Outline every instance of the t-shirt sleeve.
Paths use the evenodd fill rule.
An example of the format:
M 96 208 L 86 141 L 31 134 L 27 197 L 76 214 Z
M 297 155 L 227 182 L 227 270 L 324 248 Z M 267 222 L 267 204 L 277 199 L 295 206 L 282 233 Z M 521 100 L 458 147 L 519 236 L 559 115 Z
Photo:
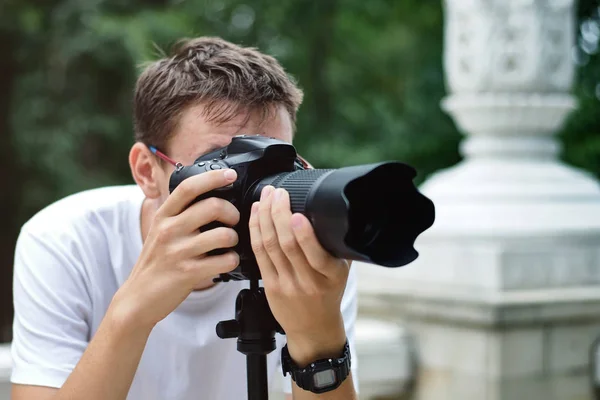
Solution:
M 344 323 L 351 354 L 351 367 L 354 385 L 357 392 L 359 391 L 358 372 L 358 359 L 356 355 L 355 338 L 355 325 L 357 317 L 358 304 L 357 291 L 357 278 L 355 269 L 351 268 L 341 306 Z M 289 374 L 284 377 L 283 384 L 283 392 L 287 394 L 292 394 L 292 381 Z M 279 360 L 279 369 L 278 373 L 282 373 L 282 368 Z M 285 337 L 283 337 L 283 344 L 285 344 Z
M 73 370 L 86 348 L 89 340 L 89 318 L 91 311 L 91 302 L 80 263 L 77 259 L 76 246 L 68 240 L 58 236 L 42 236 L 27 232 L 24 227 L 18 238 L 15 254 L 13 289 L 15 314 L 13 326 L 13 340 L 11 349 L 13 361 L 11 382 L 17 384 L 53 387 L 60 388 Z

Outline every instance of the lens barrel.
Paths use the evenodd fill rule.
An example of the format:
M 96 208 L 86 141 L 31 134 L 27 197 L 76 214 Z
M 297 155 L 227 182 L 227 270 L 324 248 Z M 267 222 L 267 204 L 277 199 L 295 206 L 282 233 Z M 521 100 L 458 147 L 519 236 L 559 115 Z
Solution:
M 414 247 L 415 239 L 433 224 L 435 216 L 434 205 L 430 200 L 418 192 L 413 183 L 416 172 L 408 165 L 397 162 L 386 162 L 374 164 L 361 165 L 336 169 L 311 169 L 280 173 L 261 180 L 253 191 L 252 200 L 257 201 L 264 186 L 271 185 L 277 188 L 283 188 L 289 192 L 292 212 L 304 214 L 311 222 L 321 245 L 335 257 L 363 261 L 389 267 L 397 267 L 405 265 L 415 260 L 418 254 Z

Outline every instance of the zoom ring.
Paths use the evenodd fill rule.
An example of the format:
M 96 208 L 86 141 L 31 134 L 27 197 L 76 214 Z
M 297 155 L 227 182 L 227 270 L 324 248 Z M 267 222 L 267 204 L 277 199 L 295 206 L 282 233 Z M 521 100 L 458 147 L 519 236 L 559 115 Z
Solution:
M 276 176 L 272 184 L 276 188 L 283 188 L 289 193 L 290 197 L 291 209 L 293 213 L 301 213 L 305 215 L 307 199 L 316 181 L 324 175 L 335 170 L 333 169 L 309 169 L 307 170 L 301 170 L 289 173 L 283 173 Z

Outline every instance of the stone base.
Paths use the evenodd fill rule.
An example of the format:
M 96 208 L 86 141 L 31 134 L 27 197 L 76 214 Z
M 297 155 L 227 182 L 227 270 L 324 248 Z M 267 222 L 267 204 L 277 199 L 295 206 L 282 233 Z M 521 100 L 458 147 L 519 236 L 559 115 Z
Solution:
M 588 382 L 588 378 L 586 374 L 558 375 L 539 377 L 492 379 L 482 379 L 479 375 L 458 374 L 446 371 L 423 371 L 418 394 L 414 399 L 454 400 L 458 399 L 513 400 L 519 399 L 534 400 L 588 400 L 592 398 Z
M 420 361 L 423 367 L 419 375 L 417 390 L 419 400 L 472 399 L 507 400 L 517 399 L 538 400 L 591 400 L 589 365 L 589 353 L 592 342 L 600 335 L 600 322 L 572 324 L 541 325 L 537 327 L 508 328 L 497 331 L 483 328 L 458 327 L 437 323 L 409 320 L 407 324 L 417 337 Z
M 402 323 L 416 342 L 418 366 L 417 400 L 482 400 L 555 400 L 591 400 L 590 353 L 592 344 L 600 335 L 600 286 L 494 292 L 487 290 L 452 290 L 444 286 L 401 284 L 398 279 L 379 280 L 377 286 L 365 276 L 381 273 L 377 266 L 359 265 L 362 286 L 360 308 L 361 314 Z

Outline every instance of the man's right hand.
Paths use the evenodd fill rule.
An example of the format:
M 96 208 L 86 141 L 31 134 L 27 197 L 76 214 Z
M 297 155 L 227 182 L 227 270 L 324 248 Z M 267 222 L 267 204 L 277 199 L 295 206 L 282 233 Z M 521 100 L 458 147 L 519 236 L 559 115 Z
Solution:
M 238 241 L 237 233 L 231 227 L 239 223 L 240 215 L 236 207 L 226 200 L 215 198 L 208 198 L 190 205 L 198 196 L 218 188 L 231 184 L 238 177 L 233 169 L 226 169 L 206 172 L 186 179 L 175 189 L 159 209 L 151 225 L 140 256 L 128 279 L 115 295 L 111 306 L 113 313 L 124 319 L 135 318 L 136 323 L 152 327 L 177 308 L 198 285 L 222 273 L 230 272 L 239 265 L 239 255 L 232 251 L 220 255 L 206 256 L 211 250 L 234 247 Z M 229 227 L 221 227 L 202 232 L 198 229 L 214 221 L 218 221 Z
M 236 232 L 232 228 L 222 227 L 202 232 L 198 229 L 216 220 L 227 226 L 235 226 L 239 221 L 239 212 L 231 203 L 215 197 L 191 204 L 197 197 L 210 191 L 230 184 L 237 178 L 234 170 L 215 170 L 188 178 L 178 186 L 157 211 L 148 233 L 140 256 L 129 277 L 114 296 L 106 315 L 76 366 L 61 389 L 28 385 L 13 385 L 12 398 L 16 400 L 46 399 L 59 400 L 86 399 L 125 399 L 127 395 L 149 336 L 155 325 L 169 314 L 202 282 L 235 269 L 239 262 L 239 256 L 232 251 L 222 255 L 205 256 L 210 250 L 235 246 L 238 240 Z

